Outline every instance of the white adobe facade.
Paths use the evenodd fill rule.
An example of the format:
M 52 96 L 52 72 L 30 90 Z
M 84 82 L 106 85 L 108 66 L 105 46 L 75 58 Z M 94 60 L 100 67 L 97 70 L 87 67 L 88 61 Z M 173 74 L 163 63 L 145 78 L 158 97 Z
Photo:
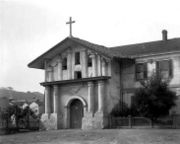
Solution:
M 179 96 L 180 92 L 180 38 L 172 39 L 167 39 L 167 31 L 163 31 L 163 40 L 138 44 L 115 47 L 110 48 L 103 46 L 91 43 L 81 39 L 73 37 L 68 37 L 30 63 L 28 66 L 32 68 L 43 69 L 45 72 L 45 80 L 40 84 L 45 87 L 45 112 L 42 116 L 42 121 L 46 129 L 55 129 L 78 128 L 86 129 L 103 128 L 108 127 L 108 116 L 113 108 L 118 102 L 120 100 L 131 106 L 132 97 L 136 88 L 140 87 L 139 81 L 148 78 L 153 72 L 157 72 L 163 75 L 164 78 L 171 79 L 170 86 Z M 175 109 L 176 113 L 180 113 L 179 103 Z

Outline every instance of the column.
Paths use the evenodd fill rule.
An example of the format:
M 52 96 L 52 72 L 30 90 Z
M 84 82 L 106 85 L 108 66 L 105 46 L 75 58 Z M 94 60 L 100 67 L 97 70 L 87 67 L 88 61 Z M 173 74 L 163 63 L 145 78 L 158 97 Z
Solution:
M 98 110 L 99 112 L 103 112 L 104 106 L 104 95 L 105 97 L 104 88 L 104 81 L 98 81 Z
M 88 82 L 88 112 L 92 112 L 93 114 L 94 110 L 94 83 L 92 82 Z
M 107 75 L 110 76 L 111 76 L 111 61 L 110 59 L 107 63 Z
M 50 86 L 45 86 L 45 113 L 48 114 L 50 113 Z
M 81 60 L 82 70 L 82 74 L 83 78 L 87 78 L 88 76 L 88 68 L 87 63 L 88 65 L 88 59 L 86 58 L 88 58 L 87 54 L 87 50 L 82 50 L 81 53 Z
M 106 63 L 105 59 L 102 59 L 102 76 L 106 76 Z
M 102 76 L 102 69 L 101 56 L 99 54 L 97 58 L 98 62 L 98 76 Z
M 62 80 L 62 59 L 59 55 L 58 64 L 58 80 Z
M 68 79 L 72 79 L 72 51 L 70 50 L 68 50 L 67 61 L 68 75 Z
M 97 62 L 96 57 L 96 55 L 94 54 L 91 55 L 92 59 L 92 65 L 93 77 L 96 77 L 97 75 L 97 67 L 96 60 Z
M 50 68 L 50 75 L 51 79 L 50 77 L 51 81 L 50 79 L 51 82 L 54 81 L 54 67 L 52 65 Z
M 54 85 L 53 88 L 53 105 L 54 103 L 53 108 L 53 112 L 56 113 L 57 113 L 58 109 L 58 85 Z
M 46 59 L 44 60 L 44 64 L 45 76 L 45 82 L 47 81 L 48 73 L 47 75 L 48 71 L 47 69 L 48 67 L 48 61 L 50 60 Z

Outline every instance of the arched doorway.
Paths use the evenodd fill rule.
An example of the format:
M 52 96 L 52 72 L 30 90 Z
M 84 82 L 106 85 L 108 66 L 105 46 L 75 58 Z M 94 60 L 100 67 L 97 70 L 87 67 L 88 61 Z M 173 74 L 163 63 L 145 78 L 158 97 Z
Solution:
M 73 99 L 70 105 L 70 128 L 77 129 L 81 128 L 82 126 L 83 111 L 83 106 L 82 102 L 78 99 L 74 99 L 74 101 Z

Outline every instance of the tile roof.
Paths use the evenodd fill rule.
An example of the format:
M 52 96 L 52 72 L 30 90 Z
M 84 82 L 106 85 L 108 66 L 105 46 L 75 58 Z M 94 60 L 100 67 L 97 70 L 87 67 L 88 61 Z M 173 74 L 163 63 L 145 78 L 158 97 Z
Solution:
M 158 54 L 173 52 L 180 52 L 180 38 L 177 38 L 165 40 L 155 41 L 143 43 L 127 45 L 114 47 L 107 47 L 89 42 L 85 40 L 80 39 L 75 37 L 67 37 L 62 41 L 37 58 L 27 65 L 30 66 L 28 67 L 35 68 L 44 69 L 44 60 L 53 58 L 55 56 L 60 53 L 67 48 L 70 47 L 75 44 L 82 45 L 82 46 L 95 51 L 96 52 L 101 54 L 110 58 L 135 58 L 147 55 L 151 55 Z
M 117 55 L 118 54 L 107 47 L 100 45 L 89 42 L 85 40 L 80 39 L 80 38 L 73 37 L 69 39 L 71 39 L 71 40 L 80 44 L 96 51 L 101 53 L 102 54 L 112 58 L 113 57 L 125 58 L 128 57 L 128 56 L 124 54 L 125 55 L 121 55 L 120 53 Z
M 75 37 L 68 37 L 64 39 L 64 40 L 57 44 L 46 52 L 44 53 L 40 56 L 34 60 L 30 63 L 29 62 L 28 67 L 35 68 L 44 69 L 44 60 L 46 59 L 50 59 L 52 58 L 63 51 L 65 49 L 72 46 L 74 44 L 82 45 L 83 46 L 95 51 L 96 52 L 101 54 L 110 58 L 116 57 L 116 54 L 111 51 L 112 50 L 104 46 L 92 43 Z M 119 54 L 118 53 L 118 57 L 122 57 L 125 58 L 126 56 Z
M 169 39 L 164 41 L 162 40 L 158 41 L 154 41 L 150 42 L 136 44 L 128 45 L 113 47 L 111 47 L 111 50 L 115 53 L 117 53 L 117 57 L 119 55 L 126 55 L 133 58 L 149 55 L 153 55 L 172 52 L 180 52 L 180 38 L 175 38 L 173 39 Z

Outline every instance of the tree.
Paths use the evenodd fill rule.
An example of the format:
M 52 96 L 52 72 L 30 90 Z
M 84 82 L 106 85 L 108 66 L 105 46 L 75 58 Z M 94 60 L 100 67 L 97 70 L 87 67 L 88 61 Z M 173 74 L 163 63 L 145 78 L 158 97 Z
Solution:
M 118 117 L 122 117 L 127 116 L 131 114 L 131 110 L 126 103 L 125 103 L 120 100 L 118 102 L 113 108 L 110 114 L 111 116 Z
M 149 79 L 141 82 L 142 86 L 141 88 L 137 89 L 134 95 L 134 97 L 133 108 L 136 109 L 140 116 L 151 118 L 152 120 L 162 116 L 165 116 L 169 114 L 169 110 L 174 106 L 176 105 L 175 102 L 175 101 L 177 98 L 176 93 L 172 91 L 168 88 L 169 81 L 167 80 L 162 79 L 160 76 L 154 75 Z

